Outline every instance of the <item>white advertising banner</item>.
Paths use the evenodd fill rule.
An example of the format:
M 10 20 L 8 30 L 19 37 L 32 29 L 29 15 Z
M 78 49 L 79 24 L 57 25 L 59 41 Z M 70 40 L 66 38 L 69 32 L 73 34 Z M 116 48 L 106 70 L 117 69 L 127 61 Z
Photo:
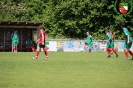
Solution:
M 46 44 L 47 47 L 49 48 L 48 51 L 54 51 L 57 52 L 55 51 L 60 52 L 88 52 L 88 49 L 85 44 L 85 41 L 47 41 Z M 106 50 L 106 41 L 94 41 L 93 44 L 92 48 L 92 52 L 99 52 L 97 51 L 103 52 L 101 51 L 105 52 Z M 118 41 L 120 42 L 116 42 L 115 45 L 116 49 L 120 52 L 123 52 L 124 46 L 124 41 Z M 133 51 L 133 46 L 132 44 L 131 50 Z
M 48 51 L 55 51 L 53 52 L 57 51 L 56 44 L 57 46 L 57 42 L 55 41 L 46 41 L 46 45 L 48 49 Z

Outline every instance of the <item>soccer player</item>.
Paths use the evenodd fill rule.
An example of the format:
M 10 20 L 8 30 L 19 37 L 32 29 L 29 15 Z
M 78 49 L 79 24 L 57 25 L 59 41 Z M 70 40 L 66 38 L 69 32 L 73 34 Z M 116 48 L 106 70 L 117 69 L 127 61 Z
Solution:
M 93 44 L 92 37 L 89 32 L 86 32 L 87 38 L 88 49 L 88 53 L 92 52 L 91 51 L 92 46 Z
M 17 46 L 19 42 L 19 36 L 17 32 L 17 30 L 15 30 L 14 34 L 13 32 L 11 36 L 12 44 L 14 52 L 17 52 L 18 51 L 18 47 Z
M 117 47 L 117 44 L 115 38 L 115 36 L 111 30 L 109 31 L 111 36 L 112 36 L 112 40 L 114 41 L 114 48 L 116 51 Z M 113 51 L 110 52 L 113 53 Z
M 42 26 L 41 25 L 39 29 L 40 29 L 39 35 L 39 39 L 35 42 L 38 43 L 37 46 L 36 56 L 31 58 L 35 60 L 38 59 L 39 54 L 40 52 L 40 50 L 42 47 L 45 54 L 47 61 L 49 59 L 47 49 L 46 50 L 45 46 L 46 48 L 45 43 L 46 34 Z
M 116 55 L 116 57 L 118 57 L 118 53 L 117 52 L 114 48 L 114 40 L 113 40 L 111 35 L 110 34 L 108 30 L 104 31 L 106 32 L 107 39 L 108 39 L 106 43 L 107 43 L 106 52 L 108 53 L 108 57 L 107 58 L 111 57 L 111 51 L 113 51 Z
M 132 54 L 132 61 L 133 59 L 133 54 L 130 50 L 130 49 L 132 45 L 133 40 L 132 39 L 131 35 L 127 28 L 126 29 L 125 24 L 122 24 L 121 27 L 124 33 L 125 37 L 124 47 L 124 51 L 126 58 L 126 60 L 129 60 L 128 51 L 130 54 L 131 56 Z

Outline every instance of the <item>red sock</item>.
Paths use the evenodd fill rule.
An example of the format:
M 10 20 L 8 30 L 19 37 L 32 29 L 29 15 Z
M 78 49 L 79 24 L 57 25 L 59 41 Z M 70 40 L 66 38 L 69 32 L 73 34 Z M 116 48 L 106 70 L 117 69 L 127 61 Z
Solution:
M 29 50 L 27 47 L 26 49 L 27 53 Z
M 15 47 L 15 51 L 17 51 L 16 45 Z
M 89 49 L 88 52 L 91 52 L 91 49 Z
M 129 50 L 128 52 L 133 56 L 133 53 Z
M 109 56 L 111 51 L 110 48 L 106 48 L 106 52 L 107 52 Z
M 15 50 L 13 51 L 16 51 L 15 45 L 13 49 Z
M 129 58 L 128 53 L 127 51 L 124 51 L 126 58 Z
M 40 52 L 41 51 L 37 51 L 36 54 L 37 58 L 38 56 Z
M 48 52 L 46 51 L 44 51 L 45 55 L 48 56 Z
M 17 46 L 15 46 L 15 50 L 17 51 Z
M 33 48 L 35 47 L 32 47 L 32 51 L 33 53 L 35 49 Z
M 117 51 L 114 49 L 112 49 L 113 52 L 117 55 L 118 55 Z

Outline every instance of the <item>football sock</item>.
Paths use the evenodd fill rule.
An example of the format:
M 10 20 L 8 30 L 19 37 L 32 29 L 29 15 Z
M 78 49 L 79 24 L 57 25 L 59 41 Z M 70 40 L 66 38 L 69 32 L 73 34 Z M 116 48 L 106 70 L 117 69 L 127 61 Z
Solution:
M 132 55 L 133 58 L 133 54 L 129 49 L 128 53 L 129 51 L 130 55 Z
M 35 47 L 32 47 L 32 51 L 33 53 L 35 49 L 33 48 Z
M 16 45 L 16 51 L 18 51 L 18 47 Z
M 92 50 L 88 49 L 88 53 L 92 52 L 90 51 Z
M 118 55 L 117 51 L 114 49 L 112 49 L 113 52 L 117 55 Z
M 36 57 L 38 57 L 38 56 L 40 52 L 41 51 L 37 51 L 36 53 Z
M 17 51 L 17 46 L 14 46 L 14 51 Z
M 107 52 L 109 56 L 111 51 L 110 48 L 106 48 L 106 52 Z
M 26 49 L 27 53 L 29 50 L 27 47 Z
M 127 51 L 124 51 L 126 58 L 129 58 L 128 53 Z
M 46 51 L 44 51 L 44 53 L 47 57 L 48 56 L 48 52 Z
M 16 50 L 15 45 L 13 49 L 15 52 Z

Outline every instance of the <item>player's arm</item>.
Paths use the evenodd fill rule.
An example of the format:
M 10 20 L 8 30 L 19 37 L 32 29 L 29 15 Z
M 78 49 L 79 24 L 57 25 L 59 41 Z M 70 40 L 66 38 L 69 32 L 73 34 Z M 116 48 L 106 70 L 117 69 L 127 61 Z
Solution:
M 112 37 L 113 37 L 115 43 L 116 41 L 114 34 Z
M 127 29 L 125 29 L 124 32 L 127 37 L 127 43 L 129 43 L 129 33 Z
M 35 43 L 38 43 L 39 39 L 35 41 L 37 42 Z
M 17 34 L 18 44 L 19 42 L 19 35 Z
M 44 41 L 45 43 L 44 38 L 45 36 L 43 32 L 42 34 L 42 45 L 44 45 Z
M 127 35 L 127 43 L 129 43 L 129 35 Z
M 108 41 L 111 40 L 111 38 L 109 38 L 106 42 L 106 43 L 110 42 Z
M 109 39 L 105 42 L 108 43 L 112 38 L 108 35 L 107 36 Z

